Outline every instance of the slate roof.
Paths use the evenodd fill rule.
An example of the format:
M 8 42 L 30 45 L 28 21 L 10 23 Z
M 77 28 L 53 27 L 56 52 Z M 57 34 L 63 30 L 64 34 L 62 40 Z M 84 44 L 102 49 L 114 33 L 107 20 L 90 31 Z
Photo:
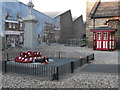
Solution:
M 90 16 L 88 17 L 93 18 L 99 18 L 112 17 L 120 16 L 120 1 L 118 0 L 119 1 L 107 2 L 100 2 L 100 1 L 95 3 L 95 4 L 92 9 L 90 13 Z

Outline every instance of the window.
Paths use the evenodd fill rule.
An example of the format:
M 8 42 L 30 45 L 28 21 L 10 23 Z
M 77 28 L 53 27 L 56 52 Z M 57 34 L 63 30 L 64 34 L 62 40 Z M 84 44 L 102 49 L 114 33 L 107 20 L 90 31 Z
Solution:
M 23 26 L 21 22 L 20 25 L 21 28 Z
M 97 35 L 98 40 L 101 40 L 101 32 L 98 32 Z
M 13 29 L 15 29 L 15 23 L 13 23 Z
M 9 23 L 9 28 L 12 28 L 12 23 Z
M 49 31 L 49 29 L 46 29 L 46 31 Z
M 8 29 L 9 27 L 9 23 L 7 21 L 5 24 L 5 28 Z
M 106 40 L 107 40 L 107 32 L 104 32 L 104 34 L 103 39 Z
M 18 24 L 16 22 L 15 27 L 17 30 L 18 28 Z

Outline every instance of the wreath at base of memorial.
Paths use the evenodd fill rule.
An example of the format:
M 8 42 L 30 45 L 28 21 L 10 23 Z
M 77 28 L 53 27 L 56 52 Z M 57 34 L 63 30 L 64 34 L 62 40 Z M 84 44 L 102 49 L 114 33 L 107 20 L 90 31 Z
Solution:
M 15 62 L 26 63 L 32 63 L 36 62 L 48 64 L 49 60 L 46 56 L 43 56 L 42 57 L 41 52 L 35 52 L 30 51 L 26 52 L 20 52 L 20 55 L 15 58 L 14 60 Z

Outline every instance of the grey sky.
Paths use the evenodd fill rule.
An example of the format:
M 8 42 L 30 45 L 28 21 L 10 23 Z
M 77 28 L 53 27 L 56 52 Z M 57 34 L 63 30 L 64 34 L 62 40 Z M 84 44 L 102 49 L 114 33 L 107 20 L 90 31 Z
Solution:
M 86 0 L 32 0 L 33 3 L 35 7 L 34 8 L 41 12 L 42 12 L 53 17 L 62 13 L 68 10 L 71 10 L 73 18 L 75 17 L 79 17 L 79 16 L 83 15 L 84 21 L 86 18 Z M 24 3 L 26 4 L 30 1 L 28 0 L 19 0 L 19 1 Z

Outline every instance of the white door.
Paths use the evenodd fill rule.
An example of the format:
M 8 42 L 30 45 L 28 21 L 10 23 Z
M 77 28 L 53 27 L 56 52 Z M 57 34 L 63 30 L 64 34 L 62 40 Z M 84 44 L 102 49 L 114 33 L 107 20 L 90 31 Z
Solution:
M 96 36 L 97 36 L 96 39 L 96 49 L 101 49 L 102 47 L 102 40 L 101 42 L 102 38 L 102 33 L 100 32 L 98 32 Z
M 103 49 L 108 49 L 108 32 L 104 32 L 103 35 Z

